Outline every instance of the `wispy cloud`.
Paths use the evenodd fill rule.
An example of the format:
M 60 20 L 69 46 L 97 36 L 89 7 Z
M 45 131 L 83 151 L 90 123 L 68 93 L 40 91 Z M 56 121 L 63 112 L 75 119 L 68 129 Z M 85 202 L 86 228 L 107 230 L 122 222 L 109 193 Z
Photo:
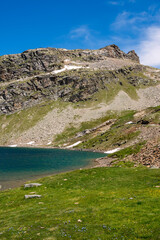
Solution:
M 69 33 L 69 37 L 75 44 L 75 40 L 77 42 L 81 42 L 81 45 L 83 45 L 87 47 L 87 48 L 96 49 L 107 45 L 108 42 L 103 38 L 100 36 L 99 32 L 96 31 L 88 27 L 90 26 L 87 25 L 83 25 L 78 27 L 74 29 L 72 29 Z
M 85 40 L 89 40 L 89 39 L 91 36 L 91 31 L 88 26 L 84 25 L 83 25 L 79 27 L 72 30 L 71 29 L 70 36 L 72 39 L 79 38 L 84 38 Z
M 112 33 L 112 38 L 117 37 L 116 43 L 121 46 L 124 51 L 128 51 L 132 49 L 135 49 L 140 57 L 141 64 L 151 65 L 150 66 L 160 67 L 160 13 L 160 9 L 154 5 L 150 5 L 146 11 L 137 13 L 135 12 L 124 11 L 119 14 L 118 15 L 115 20 L 111 26 Z
M 127 31 L 131 32 L 131 31 L 136 29 L 137 31 L 144 27 L 146 27 L 150 26 L 154 24 L 155 25 L 160 22 L 160 9 L 157 5 L 153 4 L 155 5 L 151 5 L 144 11 L 140 12 L 136 12 L 124 11 L 118 14 L 114 21 L 111 25 L 111 28 L 114 30 Z M 129 0 L 132 1 L 134 0 Z
M 152 26 L 145 30 L 143 39 L 141 39 L 139 44 L 137 48 L 137 51 L 140 57 L 141 63 L 147 65 L 153 66 L 156 67 L 160 67 L 160 26 Z
M 118 6 L 123 6 L 124 5 L 124 1 L 108 1 L 107 3 L 111 5 Z
M 138 27 L 136 26 L 138 23 L 142 23 L 145 22 L 148 18 L 148 14 L 145 12 L 135 13 L 124 11 L 123 12 L 119 14 L 116 18 L 114 22 L 111 26 L 113 28 L 117 30 L 120 29 L 124 29 L 125 31 L 125 28 L 132 27 Z
M 126 0 L 120 1 L 113 0 L 109 1 L 106 3 L 114 6 L 122 6 L 126 4 L 127 3 L 134 3 L 137 1 L 135 0 Z

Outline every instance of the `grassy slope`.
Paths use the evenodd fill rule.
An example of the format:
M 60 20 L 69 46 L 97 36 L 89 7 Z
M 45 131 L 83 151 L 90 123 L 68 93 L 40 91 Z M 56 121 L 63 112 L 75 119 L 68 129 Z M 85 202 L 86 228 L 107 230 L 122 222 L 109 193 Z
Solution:
M 57 145 L 62 144 L 68 141 L 72 141 L 71 139 L 79 132 L 83 131 L 87 129 L 91 129 L 98 126 L 99 125 L 103 123 L 108 120 L 112 119 L 116 119 L 118 117 L 118 113 L 113 111 L 108 111 L 104 117 L 98 118 L 98 119 L 85 122 L 81 123 L 80 127 L 77 127 L 77 129 L 74 125 L 66 128 L 62 133 L 57 135 L 54 140 L 54 145 Z M 86 138 L 88 136 L 85 136 L 85 140 Z M 75 140 L 76 139 L 72 140 L 75 141 Z M 122 114 L 123 116 L 123 113 Z
M 55 239 L 59 240 L 64 239 L 86 240 L 127 239 L 153 239 L 157 240 L 160 239 L 159 214 L 160 214 L 160 188 L 154 187 L 160 184 L 160 170 L 152 170 L 144 168 L 95 168 L 97 169 L 81 170 L 45 178 L 40 180 L 43 184 L 42 187 L 25 190 L 22 188 L 0 192 L 0 239 Z M 25 200 L 23 195 L 35 192 L 42 195 L 42 199 L 31 199 Z M 80 218 L 81 222 L 77 222 Z
M 54 140 L 54 145 L 60 145 L 64 143 L 68 142 L 68 144 L 72 144 L 79 140 L 83 142 L 75 147 L 80 148 L 104 150 L 111 148 L 115 148 L 125 144 L 134 139 L 139 135 L 140 131 L 136 129 L 140 128 L 140 123 L 138 123 L 138 120 L 144 120 L 149 122 L 153 124 L 160 124 L 160 106 L 156 106 L 158 107 L 154 107 L 146 109 L 144 116 L 134 119 L 135 111 L 123 111 L 120 113 L 115 111 L 111 111 L 107 112 L 105 116 L 96 120 L 87 122 L 86 123 L 82 123 L 80 127 L 78 128 L 72 126 L 69 128 L 65 129 L 63 133 L 58 135 Z M 115 123 L 111 127 L 110 129 L 102 133 L 96 132 L 98 133 L 93 133 L 87 134 L 79 138 L 75 138 L 76 134 L 79 132 L 95 127 L 108 120 L 109 119 L 116 119 Z M 122 152 L 121 151 L 121 155 L 126 155 L 126 151 L 132 153 L 138 151 L 131 147 Z M 134 121 L 134 124 L 125 124 L 130 121 Z M 133 147 L 134 148 L 137 146 Z
M 126 111 L 118 117 L 116 122 L 111 127 L 109 130 L 102 134 L 98 135 L 79 145 L 80 148 L 94 149 L 103 150 L 107 149 L 111 147 L 117 147 L 122 144 L 135 138 L 139 135 L 139 131 L 136 131 L 135 127 L 133 127 L 132 125 L 128 125 L 124 124 L 126 123 L 133 120 L 134 111 Z

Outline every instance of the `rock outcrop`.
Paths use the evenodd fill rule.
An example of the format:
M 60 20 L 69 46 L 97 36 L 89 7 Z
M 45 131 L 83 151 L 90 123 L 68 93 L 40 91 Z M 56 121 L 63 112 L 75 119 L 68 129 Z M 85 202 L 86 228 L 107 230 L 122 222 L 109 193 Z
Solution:
M 20 54 L 7 55 L 0 57 L 0 114 L 8 114 L 35 105 L 40 102 L 47 99 L 56 100 L 59 98 L 65 101 L 72 102 L 85 101 L 91 99 L 94 94 L 101 90 L 106 90 L 107 94 L 109 84 L 117 84 L 121 86 L 124 84 L 122 80 L 125 80 L 127 84 L 137 87 L 142 86 L 147 86 L 155 81 L 150 79 L 142 74 L 145 70 L 147 68 L 139 64 L 139 58 L 135 52 L 131 51 L 127 54 L 122 51 L 115 45 L 111 45 L 97 50 L 71 50 L 51 48 L 28 50 Z M 75 69 L 68 70 L 70 66 L 74 64 Z M 66 72 L 62 70 L 66 68 Z
M 105 57 L 116 58 L 129 59 L 134 61 L 138 63 L 139 63 L 139 58 L 137 54 L 136 54 L 134 50 L 128 52 L 127 54 L 122 51 L 121 51 L 119 47 L 113 44 L 114 45 L 107 46 L 103 48 L 100 49 L 101 53 L 100 51 L 101 55 L 107 56 Z
M 37 49 L 33 50 L 28 50 L 20 54 L 7 55 L 0 57 L 0 82 L 11 81 L 11 80 L 16 79 L 28 77 L 40 74 L 45 72 L 49 72 L 60 68 L 62 63 L 61 56 L 61 52 L 55 49 Z
M 83 69 L 70 71 L 57 74 L 56 75 L 51 73 L 37 76 L 32 78 L 27 81 L 17 82 L 11 83 L 4 87 L 0 89 L 0 114 L 6 114 L 14 112 L 35 105 L 40 102 L 44 100 L 56 100 L 59 98 L 64 101 L 73 102 L 85 101 L 90 99 L 96 93 L 101 90 L 105 90 L 108 91 L 108 86 L 111 84 L 116 84 L 123 85 L 122 78 L 130 85 L 135 86 L 148 86 L 151 82 L 149 79 L 138 75 L 142 70 L 144 68 L 138 65 L 137 67 L 132 67 L 116 70 L 118 71 L 98 70 L 92 71 L 88 69 Z
M 9 81 L 16 79 L 28 77 L 36 75 L 47 72 L 50 72 L 56 69 L 60 69 L 63 65 L 64 60 L 68 59 L 73 60 L 88 61 L 88 62 L 93 61 L 104 60 L 106 57 L 113 58 L 129 59 L 139 63 L 139 59 L 134 50 L 126 54 L 122 51 L 115 45 L 113 45 L 97 50 L 71 50 L 51 48 L 42 48 L 31 50 L 27 50 L 20 54 L 16 54 L 1 56 L 0 59 L 0 82 Z
M 148 141 L 146 145 L 142 148 L 140 152 L 130 157 L 130 159 L 136 163 L 142 164 L 148 167 L 156 168 L 160 168 L 160 145 L 159 141 L 155 141 L 151 140 L 152 141 Z

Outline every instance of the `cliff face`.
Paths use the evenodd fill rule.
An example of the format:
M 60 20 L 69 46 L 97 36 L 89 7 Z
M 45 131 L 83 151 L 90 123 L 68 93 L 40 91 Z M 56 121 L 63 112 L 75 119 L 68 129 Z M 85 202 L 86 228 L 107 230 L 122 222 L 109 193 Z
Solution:
M 134 50 L 128 52 L 127 54 L 120 50 L 119 47 L 113 44 L 114 45 L 107 46 L 103 48 L 100 49 L 101 52 L 100 53 L 105 56 L 112 58 L 116 58 L 129 59 L 138 63 L 140 62 L 139 59 L 138 55 L 136 54 Z
M 41 101 L 49 99 L 56 100 L 59 98 L 65 101 L 74 102 L 90 100 L 94 94 L 101 90 L 106 90 L 106 94 L 110 84 L 117 84 L 121 86 L 128 84 L 135 87 L 146 86 L 151 84 L 151 80 L 142 74 L 146 68 L 139 64 L 139 58 L 135 52 L 131 51 L 127 54 L 122 51 L 115 45 L 111 45 L 98 50 L 76 50 L 56 49 L 52 48 L 29 50 L 19 54 L 11 55 L 7 55 L 0 57 L 0 114 L 7 114 L 35 105 Z
M 2 56 L 0 59 L 0 82 L 9 81 L 16 79 L 33 76 L 42 73 L 52 71 L 60 67 L 61 63 L 60 59 L 61 57 L 59 53 L 56 49 L 39 49 L 35 50 L 29 50 L 24 52 L 20 54 L 8 55 Z
M 64 59 L 68 58 L 71 60 L 78 60 L 81 62 L 91 62 L 99 60 L 105 60 L 107 57 L 112 58 L 125 59 L 129 59 L 139 63 L 139 59 L 136 53 L 132 51 L 126 54 L 122 51 L 115 45 L 111 45 L 106 47 L 99 50 L 74 50 L 58 49 L 52 48 L 29 50 L 22 53 L 21 54 L 7 55 L 0 57 L 0 82 L 9 81 L 16 79 L 33 76 L 39 74 L 52 71 L 56 69 L 60 69 L 63 65 Z
M 101 90 L 105 90 L 106 94 L 111 83 L 112 84 L 122 86 L 128 84 L 128 86 L 133 86 L 138 87 L 141 85 L 145 86 L 150 85 L 151 81 L 149 79 L 139 75 L 143 68 L 144 67 L 139 66 L 135 67 L 130 67 L 113 71 L 104 70 L 100 70 L 90 71 L 89 69 L 83 70 L 78 70 L 70 71 L 58 74 L 47 74 L 41 75 L 34 77 L 27 81 L 17 82 L 11 83 L 0 90 L 0 114 L 12 112 L 28 107 L 32 106 L 43 100 L 51 99 L 56 100 L 59 98 L 65 101 L 72 102 L 76 102 L 89 100 L 96 93 Z

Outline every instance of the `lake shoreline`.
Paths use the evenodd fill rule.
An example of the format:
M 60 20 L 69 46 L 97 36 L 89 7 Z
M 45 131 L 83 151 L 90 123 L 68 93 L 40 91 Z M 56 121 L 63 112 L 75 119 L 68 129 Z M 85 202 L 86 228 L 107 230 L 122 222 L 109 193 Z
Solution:
M 100 158 L 95 158 L 97 159 L 92 159 L 88 165 L 84 167 L 72 169 L 73 170 L 64 171 L 66 170 L 62 171 L 48 174 L 41 174 L 31 177 L 27 179 L 16 180 L 8 181 L 4 181 L 5 185 L 2 184 L 4 183 L 0 183 L 0 192 L 1 192 L 13 189 L 20 187 L 23 187 L 25 183 L 30 182 L 35 182 L 35 181 L 40 179 L 43 178 L 48 177 L 52 177 L 52 176 L 61 174 L 66 173 L 72 172 L 77 170 L 92 169 L 90 168 L 102 167 L 98 160 L 98 159 L 102 159 Z
M 36 146 L 32 146 L 24 145 L 18 146 L 18 145 L 16 146 L 12 145 L 14 146 L 10 145 L 0 145 L 0 147 L 4 147 L 15 148 L 30 148 L 35 149 L 33 148 L 38 149 L 57 149 L 61 150 L 76 151 L 90 152 L 101 153 L 105 153 L 105 149 L 104 151 L 100 150 L 86 149 L 72 148 L 68 148 L 70 149 L 63 147 L 59 147 L 43 146 L 39 146 L 41 145 Z
M 3 179 L 3 171 L 2 174 L 0 182 L 0 191 L 4 191 L 8 189 L 12 189 L 17 187 L 21 187 L 25 182 L 35 181 L 38 179 L 45 177 L 56 175 L 62 173 L 70 172 L 75 170 L 92 168 L 96 166 L 97 164 L 97 159 L 102 158 L 102 156 L 106 156 L 105 155 L 104 152 L 100 151 L 97 152 L 93 151 L 87 151 L 85 148 L 85 151 L 84 151 L 80 149 L 69 149 L 55 148 L 45 147 L 47 148 L 40 147 L 42 148 L 36 147 L 16 147 L 12 148 L 7 146 L 1 146 L 0 149 L 8 149 L 10 150 L 4 152 L 13 152 L 19 149 L 22 151 L 23 149 L 28 151 L 33 149 L 34 151 L 39 149 L 40 151 L 47 150 L 59 150 L 57 151 L 63 150 L 61 151 L 65 150 L 64 155 L 66 151 L 67 152 L 72 152 L 70 151 L 76 152 L 74 151 L 81 152 L 88 152 L 95 153 L 95 157 L 93 153 L 91 156 L 94 157 L 89 160 L 86 159 L 86 166 L 84 163 L 82 167 L 81 164 L 81 163 L 76 166 L 77 165 L 70 165 L 67 170 L 67 167 L 65 170 L 65 167 L 61 169 L 58 170 L 54 169 L 52 173 L 52 169 L 49 171 L 45 173 L 42 168 L 42 174 L 40 171 L 39 173 L 35 171 L 35 172 L 29 176 L 25 175 L 24 176 L 14 175 L 17 177 L 13 177 L 13 179 L 9 177 L 7 178 L 8 174 L 6 171 L 6 177 L 5 174 Z M 83 158 L 85 154 L 80 154 L 80 159 L 84 159 Z M 97 158 L 96 153 L 101 155 L 99 158 L 98 156 Z M 6 169 L 4 167 L 4 175 L 5 173 Z M 29 158 L 28 158 L 30 162 L 30 160 L 33 161 Z M 4 161 L 1 158 L 2 162 Z M 32 156 L 32 152 L 31 150 L 31 154 Z M 102 153 L 103 155 L 100 154 Z M 74 154 L 73 157 L 74 159 Z

